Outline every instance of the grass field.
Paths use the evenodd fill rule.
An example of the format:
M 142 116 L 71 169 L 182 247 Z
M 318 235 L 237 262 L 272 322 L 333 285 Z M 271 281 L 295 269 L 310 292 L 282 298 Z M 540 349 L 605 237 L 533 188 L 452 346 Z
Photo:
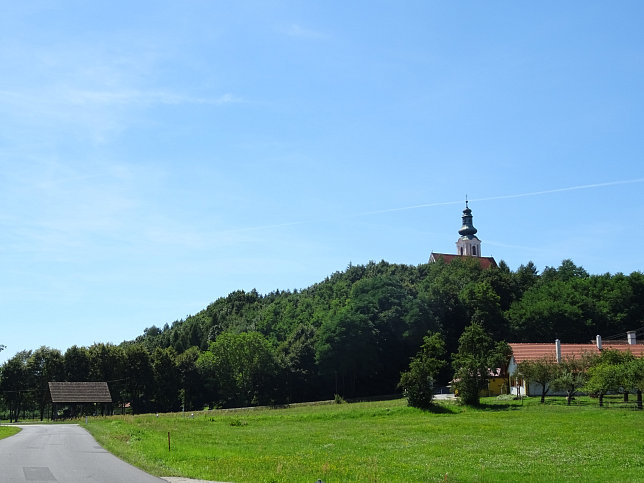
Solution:
M 5 437 L 11 436 L 19 432 L 20 428 L 4 426 L 0 426 L 0 439 L 7 438 Z
M 568 407 L 560 400 L 551 399 L 545 406 L 534 400 L 502 402 L 483 400 L 488 404 L 479 410 L 447 405 L 435 413 L 408 408 L 403 399 L 381 402 L 293 407 L 287 409 L 198 412 L 191 415 L 146 415 L 90 419 L 88 429 L 102 445 L 124 459 L 156 475 L 183 476 L 212 480 L 242 482 L 314 482 L 321 479 L 327 483 L 352 481 L 383 482 L 450 481 L 492 481 L 522 479 L 528 481 L 644 481 L 644 412 L 616 407 L 599 409 L 595 400 Z M 168 452 L 168 431 L 171 439 L 171 448 Z

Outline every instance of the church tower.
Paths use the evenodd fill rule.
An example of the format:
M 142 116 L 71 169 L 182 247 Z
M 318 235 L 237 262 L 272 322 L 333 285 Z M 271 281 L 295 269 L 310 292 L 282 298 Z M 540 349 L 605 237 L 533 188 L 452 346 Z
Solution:
M 460 236 L 456 243 L 457 247 L 457 254 L 461 256 L 466 256 L 481 257 L 481 241 L 476 236 L 477 230 L 473 225 L 473 220 L 472 211 L 468 206 L 468 202 L 466 198 L 466 207 L 463 211 L 462 220 L 462 226 L 458 232 Z
M 472 212 L 468 205 L 467 196 L 466 198 L 466 206 L 463 211 L 462 220 L 462 226 L 458 231 L 460 236 L 456 243 L 457 249 L 457 254 L 448 254 L 433 252 L 430 254 L 429 263 L 434 263 L 440 260 L 449 265 L 454 259 L 474 258 L 484 270 L 497 267 L 497 263 L 493 257 L 483 257 L 481 254 L 481 241 L 476 237 L 477 230 L 473 224 Z

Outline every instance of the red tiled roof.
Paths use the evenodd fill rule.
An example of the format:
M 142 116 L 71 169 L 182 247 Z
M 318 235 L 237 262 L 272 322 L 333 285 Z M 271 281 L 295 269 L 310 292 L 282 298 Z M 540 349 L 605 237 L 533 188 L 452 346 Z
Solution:
M 630 352 L 636 357 L 644 357 L 644 344 L 630 344 L 624 343 L 604 342 L 602 345 L 603 349 L 618 350 L 624 352 Z
M 441 259 L 447 264 L 451 263 L 454 259 L 461 258 L 473 259 L 477 260 L 480 264 L 481 268 L 486 269 L 493 267 L 497 267 L 497 263 L 493 257 L 482 257 L 466 256 L 454 254 L 448 254 L 438 253 L 432 252 L 430 256 L 429 262 L 431 263 L 435 262 L 440 259 Z
M 556 348 L 555 343 L 510 343 L 514 358 L 517 363 L 527 360 L 537 360 L 547 358 L 554 360 L 556 359 Z M 573 357 L 579 358 L 585 353 L 589 353 L 599 355 L 600 352 L 595 344 L 571 344 L 561 343 L 561 350 L 562 359 Z M 644 344 L 638 344 L 602 343 L 603 350 L 618 350 L 622 352 L 631 352 L 634 356 L 639 357 L 644 356 Z

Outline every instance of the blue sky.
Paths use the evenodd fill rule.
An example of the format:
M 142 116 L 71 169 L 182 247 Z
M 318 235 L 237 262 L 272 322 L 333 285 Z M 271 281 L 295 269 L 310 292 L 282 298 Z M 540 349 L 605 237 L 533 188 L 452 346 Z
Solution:
M 20 350 L 46 345 L 63 350 L 70 346 L 132 339 L 148 327 L 184 318 L 234 290 L 302 289 L 352 264 L 382 260 L 415 265 L 426 262 L 431 251 L 453 253 L 466 193 L 484 253 L 506 261 L 512 269 L 532 260 L 540 270 L 569 258 L 593 274 L 643 270 L 644 108 L 644 35 L 642 2 L 543 2 L 519 5 L 515 2 L 326 2 L 279 1 L 87 2 L 58 0 L 0 4 L 0 246 L 2 329 L 0 362 Z

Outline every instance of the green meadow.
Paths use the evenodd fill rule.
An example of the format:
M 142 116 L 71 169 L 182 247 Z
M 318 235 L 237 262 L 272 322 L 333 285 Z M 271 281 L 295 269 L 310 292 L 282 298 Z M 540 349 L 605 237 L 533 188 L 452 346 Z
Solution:
M 161 476 L 184 476 L 201 479 L 234 482 L 347 482 L 494 481 L 520 479 L 530 481 L 644 481 L 644 413 L 615 403 L 599 409 L 596 400 L 579 399 L 574 406 L 566 406 L 562 399 L 551 398 L 545 406 L 530 398 L 521 402 L 486 399 L 479 410 L 444 403 L 431 413 L 408 407 L 404 399 L 364 403 L 313 405 L 286 408 L 226 411 L 220 410 L 180 414 L 121 416 L 90 419 L 87 427 L 101 444 L 116 455 L 149 472 Z

